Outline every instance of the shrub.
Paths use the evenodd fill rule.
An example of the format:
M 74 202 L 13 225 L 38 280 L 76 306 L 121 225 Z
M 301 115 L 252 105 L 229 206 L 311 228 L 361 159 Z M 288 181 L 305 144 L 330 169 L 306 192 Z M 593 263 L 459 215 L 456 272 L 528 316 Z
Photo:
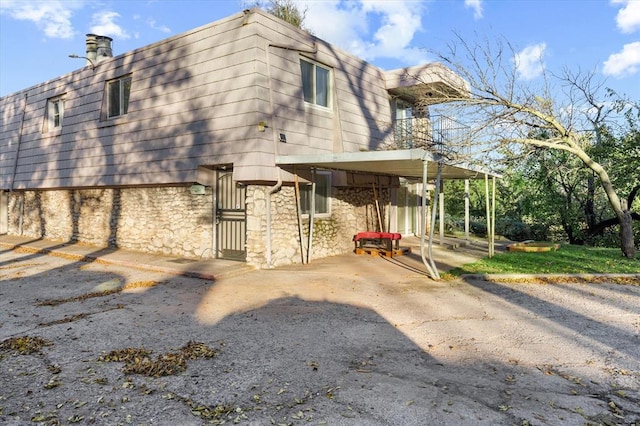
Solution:
M 503 217 L 496 220 L 496 233 L 514 241 L 523 241 L 532 239 L 532 234 L 528 225 L 517 218 L 507 217 Z

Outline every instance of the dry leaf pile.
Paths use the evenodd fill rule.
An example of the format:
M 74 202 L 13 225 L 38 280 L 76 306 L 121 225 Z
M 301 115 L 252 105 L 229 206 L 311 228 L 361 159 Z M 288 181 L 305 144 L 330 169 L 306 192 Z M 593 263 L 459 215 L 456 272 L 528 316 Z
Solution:
M 60 299 L 50 299 L 37 301 L 34 306 L 57 306 L 66 303 L 83 301 L 88 299 L 107 296 L 113 294 L 119 293 L 125 290 L 144 288 L 152 288 L 159 283 L 155 281 L 138 281 L 125 284 L 124 286 L 103 291 L 86 293 L 78 296 Z
M 46 339 L 40 337 L 24 336 L 16 336 L 0 342 L 0 350 L 7 350 L 16 352 L 23 355 L 40 352 L 41 349 L 46 346 L 53 346 L 52 342 Z
M 186 370 L 188 360 L 193 360 L 201 358 L 211 358 L 219 355 L 217 351 L 200 342 L 190 341 L 176 352 L 170 352 L 157 356 L 155 359 L 151 358 L 152 351 L 142 348 L 128 348 L 120 350 L 115 350 L 98 358 L 99 361 L 110 362 L 124 362 L 125 364 L 123 371 L 128 374 L 139 374 L 154 377 L 173 375 L 178 374 Z
M 121 292 L 123 290 L 121 288 L 112 289 L 100 292 L 94 292 L 68 298 L 60 299 L 50 299 L 36 302 L 34 306 L 55 306 L 66 303 L 73 302 L 81 301 L 92 298 L 99 297 L 107 296 L 112 294 Z

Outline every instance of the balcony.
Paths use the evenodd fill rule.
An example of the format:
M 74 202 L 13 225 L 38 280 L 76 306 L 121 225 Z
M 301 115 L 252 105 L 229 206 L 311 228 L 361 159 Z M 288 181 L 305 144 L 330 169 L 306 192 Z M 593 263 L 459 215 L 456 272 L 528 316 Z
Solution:
M 469 139 L 470 134 L 469 127 L 449 117 L 440 115 L 427 118 L 416 118 L 398 119 L 394 121 L 393 125 L 395 145 L 395 149 L 401 149 L 422 148 L 439 154 L 448 159 L 455 160 L 463 159 L 468 157 L 470 152 Z
M 445 102 L 454 98 L 464 98 L 469 96 L 469 84 L 457 74 L 442 64 L 436 62 L 432 63 L 405 68 L 387 71 L 385 73 L 386 87 L 390 94 L 401 97 L 405 99 L 420 99 L 422 104 L 435 104 Z

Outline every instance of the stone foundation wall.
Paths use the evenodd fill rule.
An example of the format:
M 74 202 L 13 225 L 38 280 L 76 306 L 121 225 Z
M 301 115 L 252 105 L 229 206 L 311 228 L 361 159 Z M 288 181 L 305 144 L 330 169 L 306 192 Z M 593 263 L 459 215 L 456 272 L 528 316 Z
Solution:
M 115 247 L 137 251 L 193 258 L 213 258 L 212 189 L 208 186 L 204 195 L 192 195 L 187 187 L 150 187 L 146 188 L 124 188 L 28 191 L 9 192 L 8 215 L 8 234 L 67 242 L 80 242 L 102 247 Z M 248 264 L 263 268 L 303 262 L 302 252 L 306 255 L 309 231 L 309 218 L 303 218 L 302 235 L 302 249 L 298 226 L 294 187 L 285 186 L 271 196 L 271 266 L 268 261 L 267 246 L 266 213 L 269 186 L 249 185 L 246 189 L 247 227 L 246 243 Z M 331 217 L 316 217 L 314 223 L 311 260 L 349 252 L 354 248 L 352 238 L 357 231 L 379 230 L 375 203 L 372 190 L 367 188 L 332 188 Z M 388 203 L 388 191 L 378 190 L 381 215 L 387 220 L 384 208 Z
M 211 188 L 207 188 L 206 195 L 192 195 L 187 187 L 155 187 L 151 188 L 96 189 L 31 191 L 14 192 L 9 194 L 8 234 L 70 242 L 80 242 L 103 247 L 117 247 L 131 250 L 187 257 L 212 257 L 211 243 L 212 227 L 212 203 Z
M 330 217 L 316 217 L 314 223 L 311 254 L 311 259 L 346 253 L 354 250 L 353 236 L 356 232 L 379 229 L 375 204 L 372 190 L 361 188 L 332 188 L 331 211 Z M 309 221 L 308 217 L 302 219 L 302 246 L 297 218 L 295 192 L 293 187 L 285 186 L 271 196 L 271 266 L 277 266 L 303 262 L 303 253 L 306 254 L 309 237 Z M 269 188 L 261 186 L 247 186 L 247 262 L 259 267 L 269 267 L 266 249 L 267 245 L 266 200 Z M 387 219 L 385 208 L 388 203 L 388 190 L 379 190 L 379 202 L 384 223 Z

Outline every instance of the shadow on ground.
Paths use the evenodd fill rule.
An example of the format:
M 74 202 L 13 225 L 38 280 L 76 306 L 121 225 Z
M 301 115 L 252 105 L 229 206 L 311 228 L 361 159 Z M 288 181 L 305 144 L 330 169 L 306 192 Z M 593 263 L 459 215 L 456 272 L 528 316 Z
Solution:
M 508 350 L 496 353 L 495 346 L 514 344 L 505 334 L 522 325 L 520 352 L 545 346 L 551 347 L 549 356 L 561 356 L 572 333 L 551 328 L 540 345 L 529 345 L 526 322 L 539 323 L 536 334 L 548 324 L 564 324 L 577 335 L 585 335 L 580 345 L 616 347 L 622 339 L 638 339 L 638 335 L 626 331 L 631 324 L 610 325 L 552 301 L 542 301 L 542 308 L 532 300 L 545 296 L 500 288 L 490 283 L 434 283 L 409 270 L 384 276 L 390 265 L 379 259 L 371 259 L 348 270 L 336 271 L 331 260 L 303 270 L 259 271 L 217 282 L 45 256 L 24 255 L 14 251 L 0 253 L 0 292 L 1 298 L 0 343 L 17 336 L 39 336 L 52 344 L 26 355 L 5 348 L 0 351 L 0 420 L 5 424 L 219 424 L 223 422 L 240 424 L 417 425 L 597 424 L 604 421 L 638 422 L 638 372 L 627 369 L 639 363 L 630 343 L 608 359 L 612 369 L 626 367 L 628 381 L 593 383 L 587 369 L 580 370 L 560 361 L 555 365 L 515 359 Z M 149 358 L 167 357 L 192 340 L 203 343 L 218 353 L 214 358 L 187 359 L 184 372 L 156 377 L 124 372 L 124 363 L 99 360 L 111 351 L 129 348 L 145 348 Z M 638 301 L 639 292 L 631 288 L 627 297 Z

